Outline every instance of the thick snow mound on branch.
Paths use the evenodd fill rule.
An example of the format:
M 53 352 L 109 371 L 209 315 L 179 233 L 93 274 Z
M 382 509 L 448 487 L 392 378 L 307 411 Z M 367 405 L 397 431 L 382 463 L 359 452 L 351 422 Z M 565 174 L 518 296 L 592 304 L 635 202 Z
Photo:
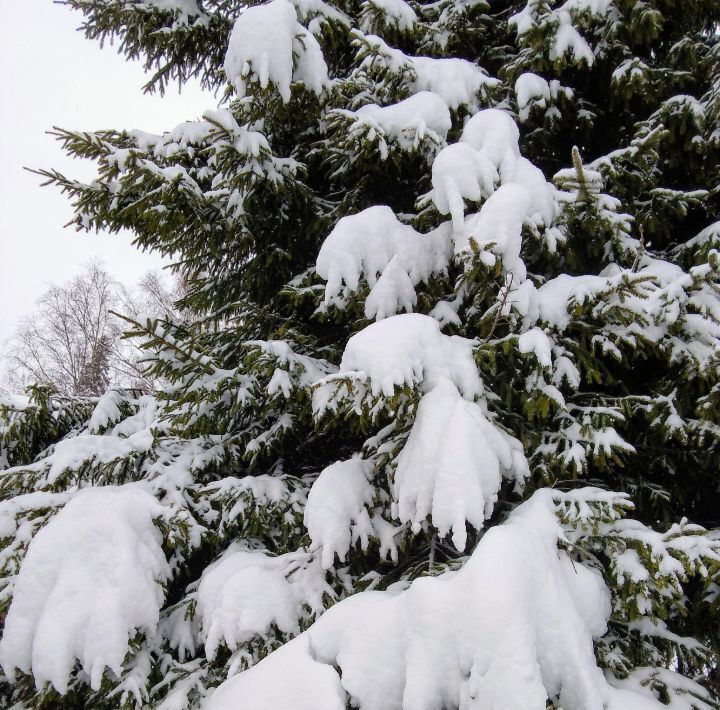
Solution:
M 403 310 L 412 312 L 417 302 L 415 286 L 446 270 L 453 254 L 464 255 L 475 245 L 484 252 L 484 260 L 492 266 L 499 257 L 506 273 L 513 274 L 516 285 L 526 279 L 526 268 L 521 258 L 522 230 L 526 224 L 533 229 L 551 226 L 558 213 L 557 191 L 540 170 L 519 154 L 519 130 L 510 115 L 496 108 L 477 112 L 466 124 L 460 142 L 443 148 L 433 160 L 431 197 L 440 214 L 450 214 L 452 220 L 424 236 L 400 222 L 388 206 L 374 206 L 339 221 L 322 245 L 316 264 L 316 272 L 327 281 L 323 308 L 333 305 L 343 308 L 351 294 L 357 291 L 362 277 L 372 289 L 365 302 L 365 317 L 380 320 Z M 407 113 L 399 109 L 425 96 L 421 92 L 401 103 L 388 107 L 366 106 L 356 112 L 344 112 L 356 116 L 364 115 L 385 132 L 391 132 L 406 124 L 406 117 L 395 124 L 395 117 Z M 479 212 L 465 217 L 465 200 L 477 203 L 484 200 Z
M 512 172 L 515 160 L 520 157 L 519 142 L 519 130 L 511 115 L 499 109 L 487 109 L 477 113 L 468 120 L 464 127 L 460 141 L 468 144 L 488 158 L 501 174 L 506 171 Z
M 374 533 L 367 507 L 372 505 L 374 489 L 368 479 L 373 465 L 359 457 L 348 460 L 334 463 L 323 470 L 311 488 L 304 513 L 304 523 L 310 535 L 313 546 L 322 548 L 322 566 L 327 569 L 332 567 L 336 553 L 341 562 L 344 561 L 352 543 L 360 539 L 366 549 L 369 536 Z
M 543 173 L 519 154 L 519 131 L 512 117 L 499 109 L 487 109 L 478 112 L 466 123 L 459 143 L 444 148 L 435 158 L 432 169 L 432 199 L 440 214 L 450 214 L 452 219 L 455 253 L 460 254 L 469 250 L 472 238 L 480 247 L 493 244 L 492 251 L 501 258 L 506 271 L 515 275 L 521 281 L 525 279 L 525 269 L 519 257 L 522 240 L 522 228 L 525 223 L 535 227 L 550 226 L 558 212 L 555 187 L 545 180 Z M 476 202 L 482 199 L 486 200 L 478 213 L 465 218 L 465 200 Z
M 391 396 L 396 387 L 405 385 L 414 386 L 422 384 L 422 390 L 429 393 L 441 380 L 450 380 L 464 397 L 471 400 L 482 393 L 482 385 L 473 357 L 473 342 L 458 336 L 446 336 L 441 332 L 439 323 L 432 317 L 419 314 L 401 314 L 372 324 L 350 338 L 345 349 L 339 370 L 361 372 L 369 379 L 373 394 Z
M 205 652 L 208 659 L 214 659 L 221 642 L 233 651 L 256 636 L 267 636 L 274 624 L 281 633 L 296 634 L 300 631 L 299 621 L 305 616 L 307 607 L 315 614 L 323 610 L 323 596 L 332 593 L 325 580 L 325 573 L 316 556 L 304 552 L 290 553 L 274 557 L 261 550 L 250 550 L 237 543 L 229 548 L 220 559 L 203 572 L 197 592 L 197 608 L 201 621 L 202 636 L 205 640 Z
M 441 538 L 451 531 L 454 546 L 462 552 L 466 544 L 466 521 L 478 530 L 491 514 L 498 497 L 502 475 L 514 478 L 520 484 L 530 472 L 520 442 L 502 431 L 491 422 L 478 404 L 464 400 L 450 380 L 441 380 L 434 389 L 422 398 L 410 435 L 399 457 L 394 479 L 393 494 L 399 519 L 412 525 L 416 533 L 429 514 Z
M 463 226 L 464 200 L 478 202 L 482 199 L 487 199 L 492 194 L 499 179 L 497 168 L 487 157 L 466 143 L 457 143 L 444 148 L 436 157 L 432 166 L 433 200 L 440 214 L 451 214 L 453 221 L 454 232 L 461 233 Z
M 470 709 L 544 710 L 548 697 L 573 710 L 602 710 L 611 702 L 614 710 L 630 710 L 631 704 L 623 702 L 633 694 L 620 694 L 609 686 L 595 660 L 592 640 L 605 632 L 610 610 L 610 594 L 598 572 L 570 559 L 557 545 L 564 535 L 556 517 L 552 491 L 541 490 L 512 513 L 507 522 L 488 531 L 462 570 L 417 580 L 403 593 L 364 591 L 336 604 L 302 635 L 245 672 L 225 682 L 210 698 L 205 710 L 229 710 L 240 706 L 257 710 L 305 710 L 311 708 L 341 709 L 348 698 L 360 710 L 436 710 L 447 707 Z
M 497 85 L 500 81 L 491 77 L 477 64 L 463 59 L 455 58 L 439 58 L 407 55 L 400 50 L 389 46 L 382 38 L 371 34 L 365 35 L 355 30 L 354 35 L 362 38 L 358 46 L 371 48 L 372 54 L 363 59 L 361 68 L 367 70 L 380 66 L 386 68 L 396 75 L 409 70 L 414 79 L 406 84 L 411 92 L 429 91 L 439 96 L 452 111 L 464 105 L 473 113 L 479 111 L 478 98 L 485 88 Z
M 536 74 L 528 72 L 520 75 L 515 82 L 515 91 L 519 112 L 519 119 L 522 121 L 527 120 L 532 105 L 546 106 L 550 100 L 551 96 L 550 86 L 547 80 Z
M 204 705 L 202 710 L 301 710 L 346 710 L 346 695 L 338 675 L 332 667 L 314 660 L 309 646 L 310 640 L 306 633 L 287 643 L 270 655 L 272 663 L 261 663 L 219 686 Z M 241 678 L 242 684 L 236 683 Z
M 340 219 L 321 247 L 316 264 L 316 271 L 326 282 L 324 304 L 342 307 L 349 294 L 358 290 L 362 277 L 372 289 L 365 304 L 365 317 L 381 319 L 394 314 L 402 307 L 409 312 L 416 304 L 415 286 L 435 273 L 443 272 L 447 267 L 451 252 L 448 230 L 439 229 L 424 235 L 401 223 L 388 206 L 373 206 L 359 213 Z
M 378 129 L 386 136 L 394 140 L 406 151 L 416 150 L 427 136 L 436 143 L 443 142 L 452 125 L 450 113 L 444 101 L 436 94 L 429 91 L 422 91 L 398 103 L 383 107 L 373 104 L 364 105 L 356 111 L 347 111 L 347 115 L 371 128 Z
M 482 68 L 471 62 L 458 58 L 436 58 L 417 56 L 410 59 L 417 78 L 412 87 L 418 91 L 429 91 L 439 96 L 452 111 L 463 105 L 467 106 L 472 110 L 478 110 L 477 97 L 485 86 L 496 85 L 498 81 L 488 76 Z
M 0 662 L 7 676 L 14 678 L 16 669 L 33 674 L 38 688 L 48 681 L 61 693 L 66 693 L 69 676 L 77 659 L 88 676 L 93 689 L 98 690 L 106 667 L 120 676 L 129 640 L 138 631 L 154 634 L 165 594 L 160 583 L 169 578 L 170 570 L 162 549 L 162 536 L 152 519 L 166 517 L 167 511 L 151 494 L 134 484 L 118 487 L 87 488 L 78 492 L 54 518 L 31 541 L 17 579 L 0 646 Z
M 383 24 L 396 28 L 403 33 L 414 29 L 418 21 L 417 15 L 410 5 L 403 0 L 366 0 L 362 4 L 363 12 L 371 14 L 373 9 L 381 14 L 384 18 Z M 372 23 L 364 22 L 360 23 L 368 30 Z
M 82 434 L 76 437 L 62 440 L 56 446 L 52 455 L 48 458 L 50 465 L 48 472 L 48 482 L 52 483 L 66 470 L 80 468 L 85 462 L 92 460 L 105 463 L 120 459 L 124 459 L 135 453 L 147 451 L 152 443 L 152 433 L 148 430 L 142 430 L 127 437 Z
M 327 68 L 320 46 L 314 36 L 299 24 L 295 7 L 287 0 L 272 0 L 271 2 L 245 9 L 237 19 L 232 30 L 224 63 L 224 70 L 227 78 L 234 86 L 240 97 L 245 95 L 250 79 L 254 78 L 264 90 L 270 83 L 275 85 L 284 102 L 290 101 L 292 82 L 302 82 L 307 89 L 319 94 L 329 83 Z
M 520 257 L 522 242 L 522 228 L 531 203 L 531 196 L 523 186 L 516 184 L 505 184 L 493 193 L 479 212 L 466 218 L 464 225 L 464 237 L 456 239 L 455 245 L 456 251 L 460 253 L 468 250 L 469 240 L 473 239 L 480 248 L 491 245 L 493 253 L 499 256 L 506 272 L 513 274 L 519 282 L 524 281 L 527 275 L 524 263 Z

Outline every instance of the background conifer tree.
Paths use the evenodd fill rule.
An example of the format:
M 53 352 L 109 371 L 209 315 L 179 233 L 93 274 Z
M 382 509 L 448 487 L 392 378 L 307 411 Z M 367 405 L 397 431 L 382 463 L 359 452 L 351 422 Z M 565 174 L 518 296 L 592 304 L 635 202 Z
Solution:
M 138 245 L 169 255 L 186 289 L 178 305 L 186 318 L 130 319 L 128 334 L 143 338 L 154 376 L 171 384 L 151 397 L 111 391 L 98 399 L 62 399 L 38 388 L 29 404 L 0 406 L 0 511 L 3 698 L 17 707 L 129 707 L 292 710 L 491 708 L 579 710 L 718 707 L 720 384 L 720 214 L 718 186 L 720 131 L 720 5 L 706 0 L 583 0 L 486 3 L 482 0 L 239 3 L 233 0 L 67 0 L 84 15 L 84 32 L 146 62 L 149 92 L 194 79 L 219 92 L 220 106 L 165 133 L 56 130 L 68 153 L 97 161 L 98 179 L 87 184 L 43 170 L 74 202 L 78 229 L 132 229 Z

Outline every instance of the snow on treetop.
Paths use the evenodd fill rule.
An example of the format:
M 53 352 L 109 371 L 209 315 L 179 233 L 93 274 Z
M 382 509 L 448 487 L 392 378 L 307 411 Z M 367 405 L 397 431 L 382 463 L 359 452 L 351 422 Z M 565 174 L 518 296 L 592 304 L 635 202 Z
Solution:
M 392 396 L 396 387 L 421 385 L 424 392 L 430 391 L 443 379 L 450 380 L 465 398 L 471 400 L 482 393 L 483 388 L 473 357 L 473 342 L 458 336 L 447 336 L 443 334 L 437 321 L 429 316 L 418 314 L 402 314 L 373 323 L 351 337 L 346 346 L 341 363 L 339 376 L 348 371 L 358 372 L 368 378 L 374 395 Z
M 0 662 L 8 678 L 14 678 L 17 670 L 33 674 L 38 688 L 48 681 L 61 693 L 67 692 L 68 678 L 77 659 L 89 677 L 92 688 L 98 691 L 106 666 L 119 677 L 130 639 L 139 631 L 155 633 L 164 596 L 161 583 L 170 577 L 170 570 L 162 549 L 162 536 L 152 519 L 166 517 L 168 512 L 153 496 L 135 483 L 119 487 L 109 486 L 86 488 L 77 492 L 65 506 L 31 541 L 17 579 L 0 646 Z
M 231 33 L 224 63 L 224 70 L 227 78 L 234 86 L 239 96 L 244 96 L 252 79 L 257 80 L 261 88 L 266 88 L 270 83 L 274 84 L 286 104 L 290 99 L 292 82 L 302 82 L 307 89 L 319 94 L 329 83 L 327 68 L 320 46 L 315 37 L 298 22 L 295 6 L 286 0 L 271 0 L 271 2 L 245 9 L 236 20 Z
M 592 640 L 605 633 L 610 612 L 610 594 L 599 571 L 571 559 L 557 544 L 565 535 L 555 515 L 554 493 L 545 488 L 515 510 L 504 524 L 487 531 L 463 569 L 436 577 L 416 579 L 405 592 L 362 592 L 336 604 L 302 634 L 249 670 L 224 682 L 210 697 L 205 710 L 229 710 L 240 706 L 259 710 L 312 710 L 319 708 L 342 710 L 348 701 L 366 710 L 429 710 L 440 707 L 485 708 L 500 706 L 519 710 L 544 710 L 547 697 L 557 697 L 564 707 L 627 710 L 664 707 L 634 689 L 618 691 L 609 685 L 596 663 Z

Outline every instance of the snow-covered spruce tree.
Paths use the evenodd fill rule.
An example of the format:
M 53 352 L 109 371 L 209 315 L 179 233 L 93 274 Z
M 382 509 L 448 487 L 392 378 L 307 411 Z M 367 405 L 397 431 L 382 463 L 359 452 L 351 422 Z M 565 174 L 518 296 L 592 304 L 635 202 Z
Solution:
M 220 92 L 221 106 L 166 133 L 57 131 L 68 152 L 98 162 L 98 180 L 85 184 L 47 172 L 74 201 L 78 228 L 132 229 L 138 245 L 170 255 L 188 288 L 180 306 L 194 316 L 183 323 L 149 319 L 127 324 L 131 333 L 144 337 L 155 375 L 172 384 L 154 397 L 111 391 L 95 404 L 56 402 L 40 392 L 28 406 L 2 408 L 0 461 L 4 633 L 0 645 L 3 703 L 17 707 L 127 707 L 286 710 L 608 709 L 717 708 L 720 547 L 720 253 L 720 5 L 713 0 L 531 0 L 524 2 L 366 0 L 362 3 L 276 0 L 248 5 L 235 0 L 67 0 L 84 14 L 88 37 L 119 40 L 122 51 L 147 63 L 150 91 L 195 77 Z

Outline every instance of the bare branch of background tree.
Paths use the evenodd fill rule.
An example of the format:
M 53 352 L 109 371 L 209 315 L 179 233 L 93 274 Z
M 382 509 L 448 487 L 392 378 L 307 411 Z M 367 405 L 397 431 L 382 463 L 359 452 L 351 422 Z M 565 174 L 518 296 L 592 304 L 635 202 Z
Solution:
M 82 272 L 64 286 L 53 286 L 39 299 L 37 312 L 23 321 L 10 341 L 6 356 L 9 365 L 7 378 L 10 389 L 19 390 L 33 383 L 50 384 L 60 393 L 70 395 L 100 395 L 110 387 L 124 387 L 151 392 L 158 384 L 148 376 L 139 344 L 131 339 L 122 337 L 125 325 L 110 312 L 114 310 L 135 319 L 148 316 L 173 320 L 183 319 L 183 314 L 176 309 L 174 303 L 182 294 L 182 286 L 178 283 L 168 284 L 168 280 L 153 272 L 148 272 L 132 290 L 114 280 L 99 262 L 94 261 L 85 265 Z

